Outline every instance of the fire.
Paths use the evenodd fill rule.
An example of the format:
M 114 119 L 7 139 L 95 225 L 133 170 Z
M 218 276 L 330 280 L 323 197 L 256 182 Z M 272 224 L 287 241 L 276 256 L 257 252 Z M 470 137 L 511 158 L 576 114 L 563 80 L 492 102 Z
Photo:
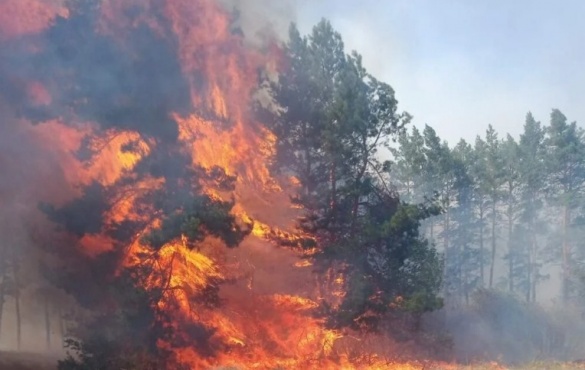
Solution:
M 19 123 L 30 138 L 46 151 L 55 154 L 72 194 L 77 194 L 96 183 L 108 191 L 107 207 L 101 214 L 103 224 L 100 232 L 85 233 L 78 244 L 85 254 L 95 256 L 115 248 L 115 241 L 103 231 L 127 221 L 140 221 L 146 226 L 134 235 L 132 245 L 125 246 L 126 254 L 120 269 L 152 263 L 160 273 L 142 282 L 147 289 L 164 288 L 164 295 L 158 304 L 160 309 L 169 311 L 178 336 L 188 335 L 180 330 L 196 323 L 213 330 L 209 341 L 224 349 L 213 356 L 203 356 L 194 345 L 177 346 L 161 340 L 158 345 L 173 352 L 171 368 L 182 366 L 194 369 L 223 365 L 254 369 L 282 368 L 293 369 L 420 369 L 420 364 L 402 364 L 373 357 L 358 363 L 347 355 L 336 351 L 336 344 L 346 336 L 340 331 L 325 329 L 324 322 L 312 315 L 319 306 L 309 259 L 301 260 L 291 251 L 276 250 L 269 240 L 274 237 L 294 239 L 291 226 L 299 210 L 289 201 L 285 186 L 293 189 L 299 184 L 297 179 L 275 179 L 270 172 L 270 164 L 274 154 L 275 138 L 250 112 L 250 102 L 257 89 L 257 69 L 267 69 L 274 73 L 277 57 L 269 52 L 249 49 L 238 34 L 232 31 L 230 16 L 216 0 L 106 0 L 101 7 L 101 32 L 119 36 L 121 45 L 127 29 L 145 24 L 163 36 L 164 30 L 157 17 L 124 18 L 125 10 L 138 6 L 146 8 L 145 15 L 159 10 L 164 22 L 168 22 L 177 42 L 181 71 L 189 86 L 192 112 L 168 112 L 178 129 L 178 140 L 169 147 L 189 157 L 191 166 L 209 171 L 219 168 L 227 175 L 236 177 L 236 191 L 228 192 L 206 183 L 203 191 L 214 199 L 235 200 L 234 212 L 244 224 L 252 224 L 252 234 L 239 249 L 229 251 L 215 240 L 204 240 L 196 249 L 189 248 L 186 237 L 170 241 L 154 252 L 148 250 L 140 238 L 161 223 L 160 216 L 137 204 L 142 194 L 162 188 L 165 184 L 163 177 L 139 176 L 137 166 L 163 143 L 134 129 L 102 128 L 94 122 L 68 122 L 66 117 L 33 126 L 26 122 Z M 13 0 L 0 3 L 0 39 L 43 31 L 57 14 L 67 14 L 58 6 L 51 7 L 40 1 Z M 54 98 L 48 87 L 37 81 L 30 81 L 26 90 L 33 106 L 49 105 Z M 222 305 L 211 307 L 198 301 L 198 295 L 213 281 L 225 282 L 220 291 Z M 344 284 L 343 276 L 334 276 L 336 288 L 330 294 L 339 297 L 338 287 Z M 29 22 L 3 22 L 11 13 Z M 52 198 L 58 204 L 68 199 Z M 83 148 L 90 151 L 84 155 L 78 152 Z

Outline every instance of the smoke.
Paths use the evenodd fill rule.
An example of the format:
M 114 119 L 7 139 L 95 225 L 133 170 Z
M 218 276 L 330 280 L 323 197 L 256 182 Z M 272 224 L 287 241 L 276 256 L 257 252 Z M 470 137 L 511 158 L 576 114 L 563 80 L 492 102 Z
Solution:
M 29 127 L 21 125 L 11 109 L 0 95 L 0 124 L 0 198 L 2 205 L 0 212 L 0 274 L 4 292 L 0 306 L 2 317 L 0 337 L 0 350 L 20 350 L 30 352 L 50 352 L 60 353 L 62 347 L 58 314 L 55 310 L 48 311 L 49 323 L 45 322 L 46 313 L 44 312 L 41 291 L 46 284 L 38 269 L 38 264 L 43 258 L 41 251 L 32 247 L 37 244 L 36 236 L 44 231 L 47 226 L 36 206 L 38 199 L 49 198 L 61 203 L 71 192 L 58 163 L 60 155 L 59 150 L 49 150 L 43 145 L 38 145 L 46 138 L 45 145 L 61 148 L 56 141 L 44 136 L 42 127 Z M 5 289 L 13 282 L 19 285 L 20 312 L 17 312 L 15 296 Z M 15 280 L 12 272 L 14 267 L 18 268 L 19 280 Z M 48 325 L 50 348 L 48 347 L 45 332 Z M 19 315 L 22 323 L 19 329 L 17 325 Z M 20 330 L 21 344 L 16 343 Z M 55 298 L 61 300 L 61 296 L 54 294 Z
M 291 22 L 297 22 L 297 10 L 307 0 L 282 0 L 278 1 L 268 0 L 217 0 L 227 9 L 235 13 L 237 17 L 234 26 L 241 29 L 249 42 L 258 46 L 275 38 L 279 40 L 286 40 L 288 35 L 288 30 Z

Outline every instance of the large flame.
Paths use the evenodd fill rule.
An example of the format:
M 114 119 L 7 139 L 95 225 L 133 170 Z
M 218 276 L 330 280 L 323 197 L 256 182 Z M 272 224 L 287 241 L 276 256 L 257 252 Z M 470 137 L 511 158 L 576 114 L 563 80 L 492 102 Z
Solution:
M 308 262 L 300 262 L 295 253 L 278 249 L 266 239 L 269 230 L 290 230 L 298 210 L 289 201 L 288 193 L 282 189 L 295 187 L 294 180 L 285 182 L 272 177 L 268 168 L 274 152 L 275 135 L 251 117 L 249 103 L 257 88 L 257 69 L 274 70 L 278 56 L 267 51 L 249 50 L 240 34 L 232 32 L 230 16 L 216 0 L 105 0 L 102 7 L 102 31 L 122 38 L 128 28 L 142 21 L 157 31 L 157 19 L 134 19 L 131 23 L 123 16 L 125 8 L 135 4 L 162 10 L 164 18 L 170 23 L 177 40 L 182 73 L 189 84 L 194 111 L 187 113 L 171 112 L 179 130 L 178 143 L 180 150 L 189 155 L 193 165 L 211 170 L 219 165 L 228 175 L 237 176 L 236 191 L 225 195 L 211 187 L 204 189 L 212 196 L 228 199 L 233 196 L 236 200 L 235 211 L 244 222 L 255 220 L 253 234 L 236 250 L 227 250 L 218 241 L 208 240 L 197 250 L 187 248 L 183 239 L 175 240 L 165 245 L 155 257 L 158 266 L 171 275 L 144 281 L 147 287 L 170 286 L 159 308 L 172 311 L 173 323 L 178 333 L 190 323 L 200 323 L 215 330 L 209 340 L 226 345 L 225 350 L 214 357 L 201 356 L 195 345 L 176 346 L 160 341 L 161 348 L 172 350 L 174 363 L 194 369 L 223 365 L 245 368 L 334 369 L 370 368 L 375 369 L 416 369 L 424 367 L 416 363 L 398 364 L 364 352 L 359 357 L 338 351 L 334 347 L 345 336 L 340 332 L 325 329 L 322 321 L 312 315 L 320 298 Z M 158 145 L 139 132 L 114 128 L 103 130 L 91 122 L 62 122 L 55 120 L 34 126 L 21 121 L 14 130 L 57 159 L 71 195 L 95 182 L 108 187 L 134 171 L 137 164 Z M 45 30 L 57 14 L 66 14 L 59 1 L 14 0 L 0 2 L 0 40 Z M 109 207 L 103 216 L 106 225 L 129 220 L 148 220 L 146 231 L 160 223 L 156 216 L 136 212 L 135 202 L 140 193 L 163 187 L 164 179 L 142 178 L 121 188 L 108 199 Z M 209 308 L 194 301 L 194 297 L 213 279 L 222 279 L 236 282 L 222 287 L 220 294 L 224 301 L 219 308 Z M 105 233 L 85 234 L 81 242 L 82 252 L 94 256 L 113 248 L 115 243 Z M 33 105 L 48 105 L 52 98 L 46 87 L 36 81 L 26 81 L 28 97 Z M 138 234 L 126 255 L 122 269 L 146 263 L 140 239 Z M 41 199 L 61 203 L 65 202 L 57 189 L 35 192 Z M 71 153 L 78 152 L 84 142 L 95 154 L 90 162 L 82 161 Z M 134 151 L 123 150 L 132 144 Z

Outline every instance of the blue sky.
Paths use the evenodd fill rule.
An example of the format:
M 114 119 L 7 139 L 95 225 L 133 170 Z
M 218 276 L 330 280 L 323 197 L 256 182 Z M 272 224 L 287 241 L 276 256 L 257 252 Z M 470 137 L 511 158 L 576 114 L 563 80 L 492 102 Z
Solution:
M 348 50 L 356 50 L 364 56 L 365 65 L 376 77 L 389 83 L 395 88 L 401 109 L 413 114 L 415 126 L 423 127 L 426 122 L 434 127 L 443 138 L 454 144 L 460 137 L 473 141 L 477 134 L 482 134 L 490 123 L 503 135 L 510 133 L 516 137 L 520 134 L 526 113 L 531 110 L 538 121 L 548 123 L 551 108 L 560 108 L 570 120 L 585 124 L 585 105 L 582 101 L 585 96 L 585 1 L 575 0 L 507 0 L 474 1 L 466 0 L 315 0 L 305 2 L 298 10 L 298 25 L 306 34 L 321 17 L 327 17 L 343 36 Z

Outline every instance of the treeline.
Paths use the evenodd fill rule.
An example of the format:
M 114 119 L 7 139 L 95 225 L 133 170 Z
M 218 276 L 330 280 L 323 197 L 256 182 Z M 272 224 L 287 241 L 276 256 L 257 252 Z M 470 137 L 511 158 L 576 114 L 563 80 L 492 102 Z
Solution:
M 560 266 L 561 290 L 557 295 L 567 302 L 581 303 L 584 297 L 584 268 L 585 144 L 584 130 L 569 120 L 556 108 L 551 114 L 548 126 L 535 120 L 531 113 L 527 114 L 523 131 L 518 140 L 509 135 L 502 137 L 491 126 L 471 144 L 463 140 L 451 147 L 441 140 L 433 128 L 427 125 L 422 132 L 415 128 L 400 133 L 397 146 L 392 149 L 391 177 L 403 200 L 414 202 L 433 197 L 441 206 L 443 213 L 424 222 L 424 233 L 445 255 L 444 294 L 451 303 L 468 302 L 471 293 L 480 288 L 495 288 L 512 292 L 528 301 L 538 301 L 539 287 L 545 279 L 556 279 L 558 274 L 551 274 L 556 266 Z

